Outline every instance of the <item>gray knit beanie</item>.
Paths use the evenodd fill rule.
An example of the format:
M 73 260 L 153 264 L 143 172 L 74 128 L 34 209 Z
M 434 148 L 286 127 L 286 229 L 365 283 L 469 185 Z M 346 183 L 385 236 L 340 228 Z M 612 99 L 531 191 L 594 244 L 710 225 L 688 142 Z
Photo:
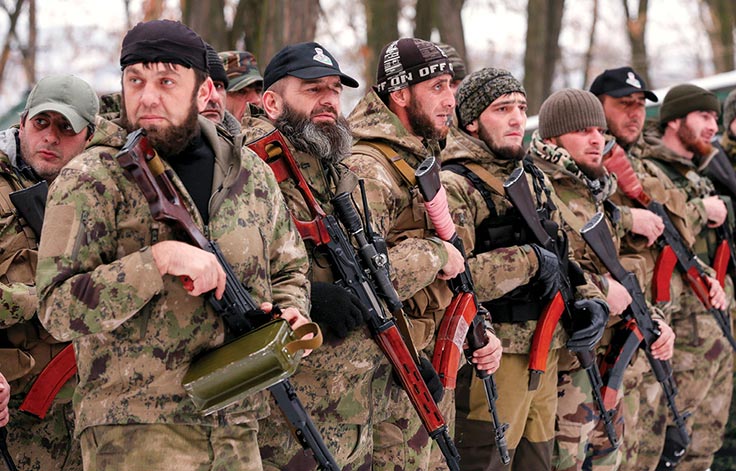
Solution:
M 478 117 L 490 104 L 503 95 L 516 92 L 526 95 L 523 85 L 506 70 L 494 68 L 484 68 L 467 76 L 460 85 L 456 93 L 456 107 L 460 128 L 463 129 Z
M 598 98 L 589 91 L 574 89 L 563 89 L 552 94 L 542 104 L 539 114 L 539 134 L 542 139 L 551 138 L 590 127 L 608 128 L 603 108 Z
M 722 121 L 724 129 L 729 129 L 731 124 L 736 117 L 736 90 L 734 90 L 729 93 L 723 104 L 723 121 Z
M 684 117 L 691 112 L 696 111 L 714 111 L 720 114 L 720 104 L 714 93 L 700 87 L 690 84 L 682 84 L 673 87 L 668 91 L 664 99 L 660 108 L 660 125 L 663 126 L 676 119 Z

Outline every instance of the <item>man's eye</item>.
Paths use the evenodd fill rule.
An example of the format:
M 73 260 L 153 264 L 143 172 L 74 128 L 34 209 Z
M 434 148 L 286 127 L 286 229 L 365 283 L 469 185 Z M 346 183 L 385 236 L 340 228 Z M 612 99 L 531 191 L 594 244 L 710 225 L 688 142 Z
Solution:
M 165 78 L 161 80 L 161 82 L 162 84 L 168 86 L 173 85 L 175 82 L 171 79 Z
M 49 123 L 47 119 L 39 117 L 37 117 L 33 119 L 33 123 L 39 128 L 45 128 Z

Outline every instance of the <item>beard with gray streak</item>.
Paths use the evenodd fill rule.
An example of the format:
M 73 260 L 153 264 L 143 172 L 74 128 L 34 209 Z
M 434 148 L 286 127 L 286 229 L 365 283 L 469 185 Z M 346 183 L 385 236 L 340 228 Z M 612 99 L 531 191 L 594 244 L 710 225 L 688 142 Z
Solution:
M 327 111 L 333 111 L 336 118 L 336 123 L 313 123 L 308 115 L 299 113 L 284 102 L 283 112 L 275 121 L 274 126 L 290 140 L 295 149 L 317 157 L 326 164 L 335 164 L 347 156 L 350 152 L 352 144 L 352 137 L 347 120 L 343 117 L 338 115 L 335 110 L 315 109 L 312 114 L 318 114 Z

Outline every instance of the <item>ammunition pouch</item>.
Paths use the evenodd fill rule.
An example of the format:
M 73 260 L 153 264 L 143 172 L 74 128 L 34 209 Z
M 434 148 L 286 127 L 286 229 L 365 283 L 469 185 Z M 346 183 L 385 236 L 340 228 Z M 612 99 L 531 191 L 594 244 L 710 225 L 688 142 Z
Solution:
M 316 324 L 310 323 L 293 330 L 285 320 L 277 319 L 249 332 L 214 350 L 207 352 L 193 361 L 183 380 L 183 386 L 196 406 L 206 415 L 217 411 L 271 386 L 293 375 L 297 368 L 303 350 L 316 348 L 322 339 Z M 309 334 L 314 334 L 314 338 L 305 341 L 304 337 Z

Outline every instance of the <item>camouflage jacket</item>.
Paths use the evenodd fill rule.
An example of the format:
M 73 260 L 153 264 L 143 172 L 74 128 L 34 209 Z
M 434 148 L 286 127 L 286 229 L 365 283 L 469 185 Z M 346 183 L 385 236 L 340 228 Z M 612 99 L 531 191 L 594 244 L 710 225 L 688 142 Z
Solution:
M 715 251 L 715 231 L 707 227 L 708 219 L 703 202 L 704 198 L 715 193 L 715 188 L 710 179 L 702 175 L 703 170 L 713 156 L 712 154 L 704 158 L 689 160 L 680 156 L 665 146 L 661 140 L 661 134 L 658 129 L 651 128 L 645 131 L 644 138 L 647 145 L 642 152 L 641 157 L 652 162 L 651 169 L 662 181 L 665 177 L 686 194 L 687 202 L 687 209 L 688 225 L 695 238 L 693 249 L 703 262 L 709 263 Z
M 535 277 L 539 263 L 528 245 L 499 248 L 480 254 L 475 254 L 475 228 L 490 216 L 488 206 L 479 191 L 464 177 L 449 171 L 442 171 L 441 177 L 447 191 L 449 204 L 459 235 L 463 238 L 478 296 L 483 301 L 497 299 L 518 287 L 528 284 Z M 522 162 L 497 159 L 483 142 L 453 128 L 448 136 L 446 148 L 442 152 L 443 163 L 478 163 L 503 183 Z M 532 337 L 537 325 L 536 320 L 516 323 L 494 323 L 496 334 L 502 342 L 505 353 L 525 354 L 529 352 Z M 491 197 L 498 215 L 503 217 L 512 205 L 508 199 L 491 188 Z M 578 296 L 603 298 L 602 292 L 591 283 L 578 288 Z M 559 325 L 551 348 L 561 348 L 564 344 L 564 333 Z M 561 223 L 559 212 L 554 212 L 551 217 L 556 223 Z M 544 184 L 552 191 L 549 181 L 545 178 Z M 531 175 L 527 175 L 531 189 L 533 184 Z
M 325 333 L 325 345 L 302 360 L 299 371 L 291 380 L 299 391 L 301 382 L 310 383 L 314 378 L 302 378 L 302 375 L 312 375 L 329 376 L 329 386 L 323 390 L 323 395 L 315 399 L 305 394 L 302 399 L 308 407 L 319 400 L 327 401 L 330 405 L 319 405 L 318 410 L 327 410 L 338 415 L 340 422 L 366 424 L 370 415 L 370 407 L 364 407 L 354 395 L 359 385 L 355 383 L 380 363 L 388 364 L 376 342 L 372 340 L 371 333 L 366 325 L 350 333 L 346 339 L 340 339 Z M 317 157 L 294 149 L 287 139 L 287 144 L 316 201 L 328 215 L 332 212 L 331 200 L 336 190 L 335 180 L 348 179 L 351 172 L 342 164 L 335 165 L 332 171 L 325 168 Z M 305 240 L 310 262 L 309 281 L 333 282 L 335 278 L 327 255 L 310 240 Z M 291 179 L 278 183 L 293 217 L 301 221 L 311 221 L 313 217 L 303 197 Z M 256 114 L 251 106 L 243 120 L 243 131 L 246 144 L 257 140 L 276 129 L 263 113 Z M 261 427 L 271 427 L 269 423 Z
M 446 282 L 436 278 L 437 273 L 447 262 L 447 253 L 442 242 L 431 229 L 431 224 L 424 210 L 423 201 L 418 188 L 406 181 L 384 154 L 369 144 L 378 143 L 388 145 L 412 169 L 416 169 L 426 157 L 438 154 L 439 145 L 433 142 L 426 145 L 418 138 L 405 129 L 396 115 L 390 111 L 374 91 L 370 91 L 359 103 L 348 118 L 356 142 L 351 155 L 344 162 L 358 177 L 364 179 L 375 230 L 384 237 L 388 245 L 394 283 L 399 295 L 405 302 L 407 314 L 412 317 L 413 330 L 412 335 L 417 348 L 422 349 L 429 345 L 441 318 L 452 297 Z
M 26 223 L 10 200 L 9 193 L 37 184 L 38 177 L 22 163 L 19 151 L 17 128 L 11 128 L 0 133 L 0 244 L 0 288 L 2 292 L 2 304 L 0 311 L 0 355 L 0 370 L 10 383 L 13 394 L 24 394 L 35 378 L 55 355 L 67 344 L 56 341 L 39 323 L 36 314 L 38 302 L 35 286 L 35 275 L 38 243 L 36 234 Z M 73 387 L 73 379 L 57 397 L 61 400 L 70 400 Z
M 224 324 L 204 298 L 189 296 L 178 277 L 159 274 L 150 247 L 160 241 L 178 239 L 170 226 L 153 220 L 148 203 L 136 183 L 130 179 L 113 157 L 124 143 L 125 131 L 113 122 L 103 122 L 95 145 L 65 167 L 50 189 L 39 259 L 37 282 L 40 298 L 39 318 L 56 338 L 74 341 L 79 371 L 79 384 L 74 397 L 78 433 L 95 424 L 166 423 L 215 425 L 255 420 L 268 412 L 261 393 L 245 399 L 240 404 L 205 418 L 197 411 L 180 384 L 194 356 L 221 345 L 225 339 Z M 210 221 L 206 228 L 188 192 L 174 173 L 172 180 L 197 227 L 217 242 L 235 271 L 257 302 L 270 301 L 308 313 L 307 254 L 290 218 L 272 173 L 261 160 L 218 133 L 212 123 L 200 116 L 199 121 L 203 136 L 215 151 L 215 168 L 209 205 Z

